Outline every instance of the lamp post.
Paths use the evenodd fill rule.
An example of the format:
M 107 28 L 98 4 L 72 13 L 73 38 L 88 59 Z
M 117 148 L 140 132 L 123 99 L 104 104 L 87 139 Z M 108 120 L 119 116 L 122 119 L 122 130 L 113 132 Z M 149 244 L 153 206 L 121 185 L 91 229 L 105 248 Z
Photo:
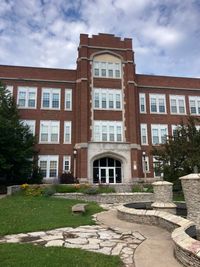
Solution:
M 143 164 L 143 169 L 144 177 L 146 180 L 146 152 L 144 151 L 142 152 Z
M 76 179 L 76 161 L 77 153 L 77 149 L 74 148 L 73 150 L 74 162 L 74 170 L 73 175 L 74 173 L 74 179 Z

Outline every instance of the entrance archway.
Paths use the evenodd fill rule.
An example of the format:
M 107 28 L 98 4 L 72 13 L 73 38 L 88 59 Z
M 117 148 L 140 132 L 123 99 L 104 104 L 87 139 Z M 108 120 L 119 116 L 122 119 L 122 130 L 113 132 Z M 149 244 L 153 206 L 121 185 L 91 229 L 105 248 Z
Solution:
M 122 169 L 121 162 L 118 160 L 114 159 L 110 157 L 104 157 L 99 159 L 98 159 L 93 162 L 93 183 L 101 183 L 110 184 L 121 183 L 122 181 L 122 172 L 121 167 Z

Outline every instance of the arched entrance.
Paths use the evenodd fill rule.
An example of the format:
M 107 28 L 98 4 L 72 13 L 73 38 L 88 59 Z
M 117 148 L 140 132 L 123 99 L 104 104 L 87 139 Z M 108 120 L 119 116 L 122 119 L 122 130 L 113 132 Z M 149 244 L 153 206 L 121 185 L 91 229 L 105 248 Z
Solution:
M 108 157 L 105 157 L 98 159 L 93 162 L 93 183 L 103 183 L 110 184 L 121 183 L 122 181 L 122 177 L 121 162 L 118 160 Z

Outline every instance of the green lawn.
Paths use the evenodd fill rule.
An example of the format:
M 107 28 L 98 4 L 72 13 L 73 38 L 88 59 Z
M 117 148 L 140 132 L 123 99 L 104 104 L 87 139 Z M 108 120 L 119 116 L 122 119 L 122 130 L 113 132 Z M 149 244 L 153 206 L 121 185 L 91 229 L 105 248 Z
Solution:
M 89 203 L 87 209 L 86 213 L 83 215 L 76 215 L 72 214 L 71 209 L 72 206 L 77 203 L 84 202 L 73 200 L 61 199 L 50 197 L 39 197 L 41 196 L 33 197 L 24 196 L 18 195 L 14 195 L 16 196 L 7 197 L 0 200 L 0 236 L 8 234 L 46 230 L 62 227 L 66 227 L 70 226 L 75 227 L 82 225 L 89 225 L 94 224 L 91 217 L 92 214 L 102 211 L 102 209 L 95 203 Z
M 28 244 L 0 244 L 0 256 L 1 254 L 0 263 L 1 267 L 63 267 L 122 267 L 122 262 L 118 256 L 109 256 L 101 254 L 89 252 L 83 250 L 77 249 L 69 249 L 64 248 L 52 247 L 47 248 L 39 246 L 35 246 Z

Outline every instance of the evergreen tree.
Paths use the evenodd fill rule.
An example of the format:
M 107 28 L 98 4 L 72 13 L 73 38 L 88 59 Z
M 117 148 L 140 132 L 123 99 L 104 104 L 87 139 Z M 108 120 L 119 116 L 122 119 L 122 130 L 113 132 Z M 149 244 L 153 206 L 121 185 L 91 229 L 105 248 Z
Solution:
M 188 117 L 187 122 L 185 123 L 181 122 L 179 126 L 177 126 L 174 136 L 168 136 L 165 143 L 157 147 L 153 147 L 152 154 L 155 156 L 156 160 L 160 161 L 160 165 L 158 167 L 160 172 L 162 172 L 164 176 L 164 179 L 173 182 L 178 182 L 178 178 L 182 176 L 196 171 L 200 171 L 200 132 L 195 125 L 200 123 L 199 119 L 192 117 Z
M 4 85 L 0 81 L 0 184 L 8 185 L 15 184 L 20 184 L 28 181 L 32 176 L 35 159 L 37 153 L 35 150 L 35 144 L 36 142 L 34 137 L 31 133 L 28 126 L 25 126 L 20 120 L 18 110 L 14 99 Z

